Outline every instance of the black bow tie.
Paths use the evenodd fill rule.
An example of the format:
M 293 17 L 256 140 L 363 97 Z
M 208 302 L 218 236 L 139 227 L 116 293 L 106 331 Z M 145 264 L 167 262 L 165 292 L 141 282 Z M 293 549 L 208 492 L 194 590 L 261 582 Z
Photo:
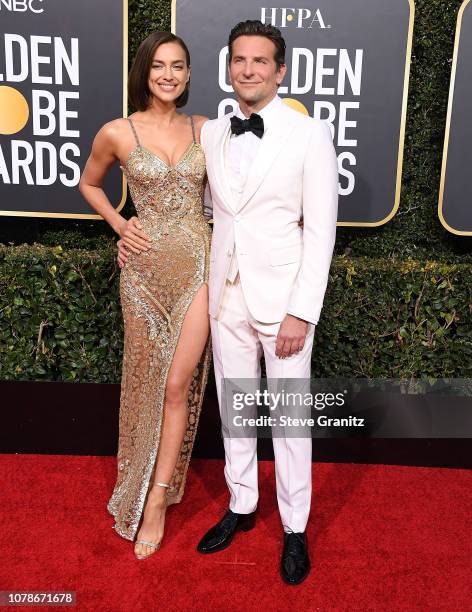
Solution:
M 252 113 L 249 119 L 242 120 L 236 116 L 231 117 L 231 132 L 236 135 L 242 134 L 245 132 L 250 131 L 254 133 L 258 138 L 262 138 L 264 131 L 264 124 L 263 119 L 259 114 Z

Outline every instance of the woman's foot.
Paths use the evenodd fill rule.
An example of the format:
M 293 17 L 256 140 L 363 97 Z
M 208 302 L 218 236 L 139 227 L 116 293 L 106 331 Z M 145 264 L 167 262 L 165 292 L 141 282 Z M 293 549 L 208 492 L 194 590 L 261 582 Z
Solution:
M 164 533 L 165 515 L 167 505 L 166 502 L 166 495 L 167 489 L 161 486 L 154 486 L 150 489 L 144 511 L 143 521 L 137 536 L 134 550 L 135 554 L 138 559 L 144 559 L 156 552 L 159 548 Z M 143 541 L 148 543 L 141 543 L 138 541 Z

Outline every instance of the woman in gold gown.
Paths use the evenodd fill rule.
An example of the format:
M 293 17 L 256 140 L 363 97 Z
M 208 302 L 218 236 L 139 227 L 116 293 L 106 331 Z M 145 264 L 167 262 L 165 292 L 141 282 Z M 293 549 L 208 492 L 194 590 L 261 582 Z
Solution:
M 142 560 L 158 549 L 163 536 L 166 506 L 181 501 L 184 490 L 188 466 L 197 428 L 210 361 L 208 306 L 208 282 L 210 230 L 203 213 L 203 197 L 206 175 L 204 153 L 197 139 L 205 117 L 188 117 L 176 111 L 187 101 L 190 75 L 190 57 L 184 41 L 170 33 L 154 32 L 140 46 L 129 75 L 129 99 L 137 111 L 128 118 L 111 121 L 98 132 L 81 179 L 80 189 L 87 201 L 115 230 L 129 251 L 120 276 L 120 294 L 124 323 L 124 350 L 121 387 L 117 481 L 107 507 L 115 519 L 115 531 L 124 538 L 135 541 L 135 555 Z M 111 205 L 101 187 L 106 172 L 117 159 L 127 179 L 137 216 L 126 221 Z

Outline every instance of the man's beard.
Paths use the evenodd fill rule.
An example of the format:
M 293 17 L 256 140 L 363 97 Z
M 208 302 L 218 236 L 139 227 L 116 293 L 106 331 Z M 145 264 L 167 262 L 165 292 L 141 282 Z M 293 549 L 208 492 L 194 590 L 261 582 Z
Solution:
M 253 92 L 243 91 L 242 94 L 238 94 L 238 96 L 243 102 L 250 103 L 257 103 L 264 99 L 265 95 L 261 92 L 257 92 L 255 91 Z

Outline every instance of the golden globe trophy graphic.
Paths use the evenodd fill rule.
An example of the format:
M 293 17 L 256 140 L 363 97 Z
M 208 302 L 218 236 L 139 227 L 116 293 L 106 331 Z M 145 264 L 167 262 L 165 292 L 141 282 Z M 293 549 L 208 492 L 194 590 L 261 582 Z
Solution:
M 295 99 L 291 98 L 284 98 L 283 101 L 286 105 L 295 110 L 303 114 L 308 116 L 310 114 L 309 113 L 306 107 L 299 101 Z
M 0 88 L 0 135 L 11 135 L 20 132 L 25 126 L 28 120 L 30 112 L 28 104 L 24 96 L 15 88 L 3 85 Z

